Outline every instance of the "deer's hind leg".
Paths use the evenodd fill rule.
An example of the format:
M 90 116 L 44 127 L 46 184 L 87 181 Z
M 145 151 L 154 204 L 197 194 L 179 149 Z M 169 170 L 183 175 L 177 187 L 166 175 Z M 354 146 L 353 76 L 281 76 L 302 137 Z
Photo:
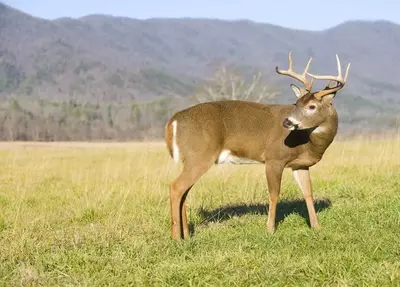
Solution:
M 186 211 L 186 197 L 189 191 L 194 184 L 214 163 L 218 153 L 213 153 L 213 156 L 207 155 L 209 156 L 199 157 L 197 160 L 193 159 L 185 161 L 183 167 L 182 171 L 178 177 L 170 184 L 170 205 L 172 225 L 172 239 L 179 240 L 189 236 L 189 230 Z
M 183 238 L 187 238 L 190 236 L 190 232 L 187 218 L 186 203 L 186 199 L 187 195 L 189 192 L 191 188 L 192 187 L 190 187 L 183 196 L 181 206 L 182 204 L 182 222 L 183 234 Z

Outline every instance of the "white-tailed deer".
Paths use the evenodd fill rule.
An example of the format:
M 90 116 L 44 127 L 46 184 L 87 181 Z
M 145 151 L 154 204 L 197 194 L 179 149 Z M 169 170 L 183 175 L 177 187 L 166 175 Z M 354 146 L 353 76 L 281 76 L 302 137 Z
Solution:
M 307 73 L 312 59 L 310 58 L 302 74 L 295 73 L 292 68 L 292 56 L 289 52 L 289 70 L 281 70 L 276 66 L 276 73 L 294 78 L 304 84 L 304 89 L 291 84 L 291 86 L 297 98 L 296 104 L 277 105 L 238 101 L 222 101 L 202 103 L 178 112 L 171 117 L 165 128 L 165 139 L 170 155 L 175 161 L 184 164 L 181 173 L 170 185 L 170 203 L 172 223 L 172 239 L 181 239 L 189 236 L 185 202 L 187 194 L 193 185 L 213 164 L 251 162 L 264 163 L 269 193 L 269 207 L 267 225 L 267 232 L 275 232 L 276 210 L 280 192 L 282 173 L 285 168 L 291 168 L 294 176 L 303 194 L 307 206 L 311 228 L 319 228 L 313 201 L 309 168 L 319 162 L 337 133 L 338 117 L 332 101 L 336 93 L 345 86 L 350 64 L 348 65 L 343 79 L 339 57 L 336 55 L 338 76 L 320 76 Z M 324 89 L 312 93 L 313 79 L 330 80 Z M 312 80 L 308 81 L 306 75 L 310 76 Z

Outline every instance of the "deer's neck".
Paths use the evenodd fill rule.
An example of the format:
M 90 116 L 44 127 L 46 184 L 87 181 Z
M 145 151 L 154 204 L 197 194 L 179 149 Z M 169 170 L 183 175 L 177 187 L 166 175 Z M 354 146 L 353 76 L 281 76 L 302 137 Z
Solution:
M 309 151 L 312 156 L 317 158 L 321 158 L 325 151 L 329 146 L 332 142 L 337 133 L 338 125 L 338 117 L 335 109 L 332 106 L 332 110 L 330 115 L 326 121 L 312 131 L 310 135 Z

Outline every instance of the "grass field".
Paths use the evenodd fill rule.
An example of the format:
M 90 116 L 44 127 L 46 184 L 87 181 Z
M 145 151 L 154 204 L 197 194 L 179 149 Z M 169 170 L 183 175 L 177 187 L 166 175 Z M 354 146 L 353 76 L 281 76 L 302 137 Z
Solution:
M 276 234 L 266 234 L 266 204 L 268 196 L 263 165 L 233 166 L 215 166 L 194 186 L 189 195 L 188 213 L 194 234 L 189 240 L 180 243 L 170 240 L 170 225 L 168 184 L 178 173 L 180 167 L 173 164 L 163 143 L 82 144 L 66 143 L 47 144 L 27 143 L 0 143 L 0 286 L 38 285 L 49 286 L 267 286 L 400 286 L 400 141 L 358 141 L 335 142 L 328 150 L 321 162 L 311 169 L 311 173 L 321 230 L 313 232 L 307 225 L 307 211 L 300 192 L 289 170 L 285 171 L 278 213 L 279 224 Z

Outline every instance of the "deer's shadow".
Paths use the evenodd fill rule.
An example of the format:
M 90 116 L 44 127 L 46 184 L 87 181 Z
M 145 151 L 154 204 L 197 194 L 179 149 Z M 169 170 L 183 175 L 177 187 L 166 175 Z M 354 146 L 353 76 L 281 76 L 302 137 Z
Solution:
M 223 222 L 235 216 L 241 216 L 249 214 L 267 215 L 269 206 L 268 204 L 240 204 L 236 205 L 229 205 L 210 210 L 201 208 L 197 211 L 201 219 L 200 223 L 205 225 L 212 222 Z M 288 201 L 279 201 L 277 206 L 276 219 L 276 226 L 283 222 L 288 215 L 292 214 L 297 214 L 304 218 L 309 226 L 310 226 L 308 211 L 304 200 L 292 200 Z M 331 207 L 331 201 L 328 199 L 321 199 L 313 201 L 317 213 L 323 210 Z M 194 233 L 194 225 L 190 224 L 191 233 Z

